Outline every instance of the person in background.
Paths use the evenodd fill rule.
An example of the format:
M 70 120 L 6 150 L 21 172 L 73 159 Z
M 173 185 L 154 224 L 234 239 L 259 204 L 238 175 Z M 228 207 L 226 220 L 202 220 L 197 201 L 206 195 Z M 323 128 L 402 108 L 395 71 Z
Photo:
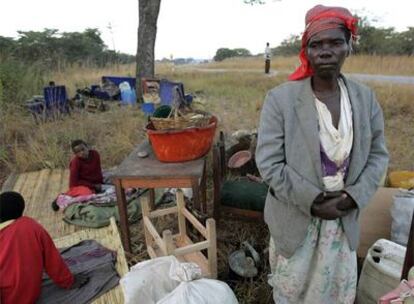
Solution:
M 268 74 L 269 74 L 270 70 L 271 54 L 271 50 L 269 44 L 269 42 L 267 42 L 266 45 L 264 57 L 265 59 L 265 73 Z
M 69 184 L 69 191 L 65 194 L 72 196 L 85 195 L 102 192 L 103 178 L 99 153 L 95 150 L 89 149 L 87 145 L 83 140 L 78 139 L 71 142 L 71 146 L 74 156 L 71 161 L 69 167 L 70 171 Z
M 357 266 L 356 251 L 359 241 L 359 215 L 374 194 L 387 167 L 388 157 L 384 136 L 384 123 L 382 111 L 372 90 L 365 86 L 345 77 L 341 72 L 342 65 L 351 51 L 353 42 L 356 38 L 357 21 L 346 8 L 317 5 L 308 11 L 305 18 L 306 26 L 302 39 L 302 48 L 300 54 L 301 65 L 289 78 L 290 82 L 284 83 L 268 92 L 261 114 L 256 153 L 256 163 L 263 179 L 269 186 L 265 207 L 264 217 L 270 231 L 269 258 L 272 273 L 269 278 L 269 283 L 273 288 L 274 303 L 283 304 L 290 303 L 294 304 L 309 303 L 328 304 L 333 303 L 354 304 L 357 280 Z
M 102 192 L 104 185 L 100 157 L 99 153 L 95 150 L 89 149 L 85 141 L 79 139 L 72 141 L 71 146 L 74 155 L 70 162 L 69 167 L 70 172 L 69 177 L 69 190 L 64 193 L 65 195 L 73 197 L 84 196 Z M 56 199 L 52 201 L 51 206 L 54 211 L 60 210 Z
M 22 196 L 16 192 L 11 191 L 0 193 L 0 303 L 5 304 L 34 304 L 40 295 L 43 271 L 45 271 L 49 276 L 59 287 L 67 289 L 74 288 L 79 288 L 88 282 L 88 277 L 84 275 L 73 276 L 69 269 L 60 255 L 47 231 L 38 223 L 30 217 L 23 216 L 23 212 L 25 208 L 25 202 Z

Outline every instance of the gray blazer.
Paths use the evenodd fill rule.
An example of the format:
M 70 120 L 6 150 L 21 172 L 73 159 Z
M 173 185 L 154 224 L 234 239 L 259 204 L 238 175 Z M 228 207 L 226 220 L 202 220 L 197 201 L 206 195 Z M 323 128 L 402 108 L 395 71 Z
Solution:
M 264 217 L 276 245 L 276 252 L 289 258 L 303 242 L 312 216 L 310 212 L 313 201 L 323 190 L 322 174 L 317 114 L 309 76 L 304 80 L 285 83 L 269 91 L 266 97 L 261 114 L 256 153 L 256 160 L 261 176 L 269 186 L 264 213 Z M 388 154 L 385 144 L 383 114 L 372 90 L 365 86 L 342 76 L 348 90 L 353 112 L 354 137 L 348 174 L 344 190 L 354 199 L 358 206 L 356 210 L 341 219 L 351 249 L 356 251 L 359 241 L 359 225 L 358 221 L 360 210 L 366 206 L 375 192 L 388 164 Z

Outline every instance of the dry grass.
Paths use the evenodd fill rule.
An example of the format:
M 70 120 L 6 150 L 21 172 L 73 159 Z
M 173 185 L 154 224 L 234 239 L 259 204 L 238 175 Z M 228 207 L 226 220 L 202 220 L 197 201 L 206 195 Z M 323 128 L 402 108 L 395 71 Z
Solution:
M 114 104 L 109 112 L 94 114 L 83 112 L 76 112 L 60 120 L 37 125 L 31 118 L 14 110 L 13 114 L 6 115 L 3 121 L 6 138 L 8 156 L 1 159 L 11 171 L 23 172 L 45 168 L 66 168 L 71 155 L 70 146 L 71 139 L 83 138 L 95 148 L 101 152 L 103 166 L 108 167 L 118 164 L 143 136 L 142 128 L 144 120 L 144 115 L 136 109 L 120 108 Z
M 7 113 L 1 113 L 0 128 L 0 142 L 6 142 L 5 146 L 0 148 L 0 169 L 3 175 L 11 171 L 25 171 L 46 168 L 67 167 L 70 156 L 70 140 L 81 137 L 101 152 L 103 167 L 111 167 L 117 165 L 145 135 L 142 129 L 145 123 L 145 117 L 138 108 L 123 108 L 113 105 L 109 112 L 93 114 L 78 111 L 61 120 L 38 125 L 25 113 L 17 107 L 9 109 Z M 199 107 L 203 107 L 217 115 L 220 120 L 220 129 L 228 133 L 238 129 L 257 129 L 260 110 L 266 92 L 271 88 L 285 81 L 286 75 L 268 77 L 255 70 L 262 69 L 263 62 L 262 58 L 250 58 L 245 60 L 237 59 L 189 68 L 176 67 L 166 64 L 157 66 L 157 76 L 184 82 L 186 92 L 193 92 L 197 97 Z M 219 268 L 219 277 L 229 283 L 235 291 L 240 303 L 270 303 L 271 292 L 266 282 L 266 275 L 268 271 L 267 259 L 264 253 L 268 237 L 265 225 L 261 223 L 248 223 L 233 221 L 219 221 L 218 226 Z M 387 143 L 391 154 L 390 169 L 414 170 L 414 127 L 414 88 L 410 86 L 371 83 L 370 85 L 375 91 L 384 111 Z M 238 247 L 241 240 L 251 240 L 262 255 L 263 261 L 261 275 L 252 281 L 231 281 L 228 276 L 227 255 Z M 414 63 L 406 58 L 355 57 L 348 59 L 345 70 L 349 72 L 413 75 Z M 77 88 L 100 82 L 101 75 L 134 75 L 134 65 L 127 65 L 104 70 L 96 69 L 70 69 L 54 75 L 53 79 L 58 83 L 65 84 L 71 97 Z M 132 231 L 134 247 L 136 254 L 129 259 L 131 263 L 148 258 L 144 250 L 141 225 L 134 225 Z M 276 56 L 272 62 L 273 70 L 291 71 L 297 63 L 297 57 L 282 58 Z M 212 70 L 208 73 L 198 71 L 194 68 L 230 69 L 234 70 L 226 73 Z

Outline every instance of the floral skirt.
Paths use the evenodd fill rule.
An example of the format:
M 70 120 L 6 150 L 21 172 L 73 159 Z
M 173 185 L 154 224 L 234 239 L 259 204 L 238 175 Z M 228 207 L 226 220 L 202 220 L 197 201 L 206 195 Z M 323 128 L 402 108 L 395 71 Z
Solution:
M 271 271 L 268 282 L 273 288 L 273 297 L 276 304 L 348 304 L 354 303 L 357 280 L 357 267 L 356 252 L 350 250 L 349 245 L 340 220 L 329 221 L 313 218 L 302 246 L 297 249 L 293 256 L 287 259 L 275 253 L 275 244 L 272 238 L 270 239 L 269 256 Z

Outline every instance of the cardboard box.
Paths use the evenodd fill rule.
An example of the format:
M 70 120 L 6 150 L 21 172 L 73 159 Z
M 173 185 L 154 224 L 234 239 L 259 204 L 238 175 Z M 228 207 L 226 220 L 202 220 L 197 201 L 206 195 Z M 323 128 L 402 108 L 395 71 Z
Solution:
M 360 244 L 357 253 L 359 257 L 365 257 L 368 250 L 378 239 L 383 238 L 390 240 L 391 236 L 391 228 L 392 220 L 390 211 L 393 201 L 393 196 L 398 192 L 399 188 L 393 188 L 379 187 L 376 193 L 366 208 L 362 212 L 360 216 L 360 225 L 361 229 L 360 240 Z

